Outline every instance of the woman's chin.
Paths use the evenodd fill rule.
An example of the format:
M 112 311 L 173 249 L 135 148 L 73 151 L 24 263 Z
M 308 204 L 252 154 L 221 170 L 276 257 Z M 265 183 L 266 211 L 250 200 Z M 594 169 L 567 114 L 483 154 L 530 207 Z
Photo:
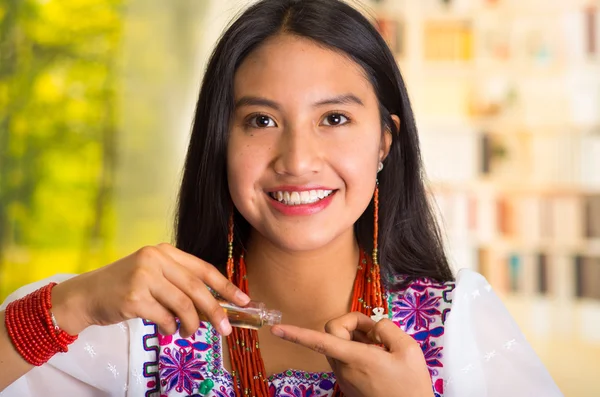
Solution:
M 305 252 L 317 251 L 325 248 L 333 243 L 341 237 L 344 233 L 340 234 L 336 233 L 333 230 L 329 231 L 324 228 L 320 228 L 320 230 L 295 230 L 292 232 L 278 233 L 270 233 L 266 238 L 280 249 L 289 252 Z M 352 231 L 352 227 L 348 230 Z M 352 241 L 351 237 L 348 241 Z

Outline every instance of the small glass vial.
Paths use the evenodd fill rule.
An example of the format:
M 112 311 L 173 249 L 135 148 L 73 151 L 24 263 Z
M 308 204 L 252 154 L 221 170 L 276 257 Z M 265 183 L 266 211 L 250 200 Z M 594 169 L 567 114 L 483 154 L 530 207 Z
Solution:
M 265 325 L 271 326 L 281 323 L 282 313 L 277 310 L 268 310 L 263 302 L 250 301 L 246 306 L 240 307 L 225 301 L 219 301 L 219 303 L 226 313 L 230 323 L 234 327 L 253 329 L 257 330 L 258 329 Z

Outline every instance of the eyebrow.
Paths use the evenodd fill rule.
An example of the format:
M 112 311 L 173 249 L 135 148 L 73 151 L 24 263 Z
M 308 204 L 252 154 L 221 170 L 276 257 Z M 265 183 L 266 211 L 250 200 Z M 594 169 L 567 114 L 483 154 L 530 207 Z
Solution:
M 280 105 L 276 102 L 262 97 L 250 96 L 244 96 L 235 103 L 235 109 L 246 106 L 262 106 L 271 108 L 275 110 L 280 110 Z M 317 107 L 327 105 L 356 104 L 364 107 L 364 104 L 360 98 L 352 94 L 344 94 L 317 102 L 312 106 Z
M 235 106 L 236 109 L 241 107 L 248 106 L 262 106 L 271 108 L 275 110 L 279 110 L 280 106 L 274 101 L 265 98 L 252 96 L 245 96 L 236 101 Z
M 361 106 L 365 106 L 361 99 L 356 96 L 352 94 L 344 94 L 315 103 L 315 107 L 326 105 L 352 104 L 356 104 Z

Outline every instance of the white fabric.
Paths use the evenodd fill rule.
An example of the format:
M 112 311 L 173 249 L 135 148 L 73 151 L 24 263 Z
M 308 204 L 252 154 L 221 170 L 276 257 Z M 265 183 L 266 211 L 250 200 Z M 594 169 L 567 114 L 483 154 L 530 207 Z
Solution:
M 129 363 L 129 347 L 130 335 L 140 321 L 133 320 L 128 322 L 116 325 L 104 327 L 94 326 L 87 329 L 79 335 L 78 339 L 69 348 L 69 352 L 65 354 L 58 354 L 43 366 L 35 368 L 12 384 L 0 394 L 3 397 L 66 396 L 89 397 L 100 397 L 143 396 L 143 394 L 126 394 L 130 382 Z M 38 289 L 52 281 L 61 282 L 71 277 L 70 275 L 59 275 L 25 286 L 10 295 L 2 305 L 0 310 L 4 310 L 9 302 L 20 298 Z
M 458 273 L 453 298 L 452 308 L 445 326 L 444 343 L 443 376 L 445 380 L 444 397 L 450 397 L 554 397 L 562 394 L 547 371 L 502 303 L 483 276 L 465 268 Z
M 470 270 L 461 270 L 458 275 L 451 311 L 445 326 L 443 367 L 441 371 L 445 380 L 444 397 L 546 397 L 563 396 L 552 379 L 521 333 L 502 303 L 482 276 Z M 122 324 L 105 327 L 90 327 L 80 334 L 79 338 L 70 348 L 68 353 L 57 355 L 45 365 L 34 369 L 11 385 L 0 395 L 4 397 L 65 396 L 91 397 L 102 396 L 144 396 L 146 379 L 140 372 L 150 353 L 144 350 L 140 341 L 147 328 L 140 320 L 132 320 Z M 10 296 L 0 308 L 4 309 L 8 302 L 26 295 L 51 281 L 62 282 L 70 276 L 61 275 L 23 287 Z

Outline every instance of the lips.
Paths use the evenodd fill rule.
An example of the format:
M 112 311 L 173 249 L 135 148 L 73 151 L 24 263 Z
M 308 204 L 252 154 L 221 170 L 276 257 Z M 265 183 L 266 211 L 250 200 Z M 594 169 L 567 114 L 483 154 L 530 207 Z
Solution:
M 338 190 L 323 186 L 314 185 L 310 186 L 305 185 L 301 186 L 287 185 L 289 186 L 281 186 L 265 191 L 270 198 L 269 202 L 276 211 L 286 216 L 304 216 L 317 214 L 322 211 L 330 205 L 334 199 Z

